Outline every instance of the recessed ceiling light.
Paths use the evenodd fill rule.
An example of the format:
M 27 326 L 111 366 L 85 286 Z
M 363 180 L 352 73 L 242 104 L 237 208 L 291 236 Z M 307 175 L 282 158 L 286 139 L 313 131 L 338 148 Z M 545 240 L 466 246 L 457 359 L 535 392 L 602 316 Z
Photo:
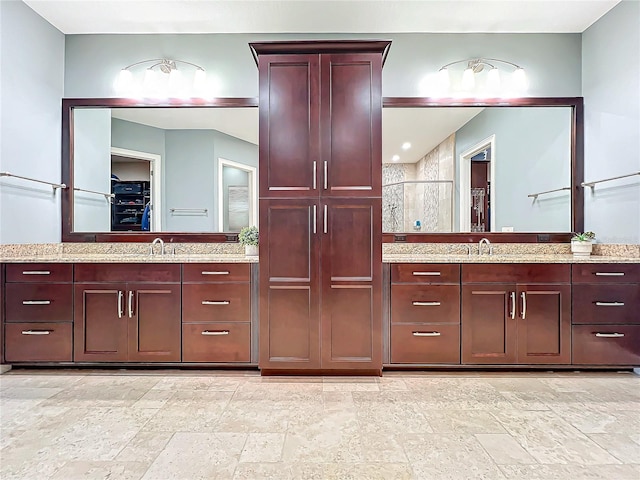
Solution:
M 411 143 L 409 142 L 404 142 L 401 147 L 403 150 L 407 150 L 411 148 Z
M 393 155 L 392 160 L 394 162 L 395 162 L 399 161 L 400 157 L 400 156 L 396 154 L 397 155 Z

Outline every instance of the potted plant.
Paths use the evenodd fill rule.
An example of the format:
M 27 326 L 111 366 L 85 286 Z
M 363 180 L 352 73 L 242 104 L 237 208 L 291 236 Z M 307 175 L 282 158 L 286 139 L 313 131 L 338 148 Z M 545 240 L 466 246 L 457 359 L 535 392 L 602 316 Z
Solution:
M 247 227 L 243 227 L 239 233 L 238 237 L 239 243 L 245 247 L 245 255 L 258 255 L 259 235 L 258 228 L 255 226 L 249 226 Z
M 575 233 L 571 239 L 571 250 L 574 256 L 588 256 L 591 254 L 593 245 L 593 239 L 595 238 L 595 234 L 592 232 L 586 232 L 582 233 Z

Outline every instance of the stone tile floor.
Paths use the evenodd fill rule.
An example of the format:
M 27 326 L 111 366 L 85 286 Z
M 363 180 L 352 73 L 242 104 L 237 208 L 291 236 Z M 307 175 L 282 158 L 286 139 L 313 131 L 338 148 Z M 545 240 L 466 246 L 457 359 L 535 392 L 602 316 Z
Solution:
M 1 418 L 0 479 L 116 479 L 185 479 L 355 479 L 394 479 L 640 480 L 640 377 L 629 372 L 409 373 L 388 373 L 381 377 L 261 377 L 255 372 L 183 371 L 157 371 L 15 370 L 0 376 Z

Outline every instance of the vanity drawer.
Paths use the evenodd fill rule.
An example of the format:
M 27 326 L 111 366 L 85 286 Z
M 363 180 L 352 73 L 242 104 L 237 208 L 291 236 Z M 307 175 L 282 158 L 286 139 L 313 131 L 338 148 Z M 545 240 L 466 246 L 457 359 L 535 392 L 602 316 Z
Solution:
M 250 362 L 250 323 L 185 323 L 182 327 L 183 356 L 183 362 Z
M 625 365 L 640 366 L 640 325 L 573 325 L 572 330 L 572 363 L 578 365 Z
M 392 283 L 410 283 L 433 284 L 460 284 L 460 265 L 456 264 L 391 264 L 391 279 Z
M 572 283 L 640 283 L 640 264 L 574 264 L 572 267 Z
M 391 285 L 391 323 L 460 323 L 460 285 Z
M 24 263 L 20 264 L 6 264 L 6 283 L 20 282 L 22 283 L 33 282 L 41 283 L 48 282 L 72 282 L 73 278 L 73 266 L 71 263 L 67 264 L 37 263 Z
M 460 325 L 427 324 L 418 325 L 391 325 L 391 363 L 398 364 L 460 364 Z
M 640 285 L 632 284 L 575 284 L 573 288 L 572 300 L 573 308 L 573 324 L 640 324 Z
M 80 283 L 103 282 L 134 282 L 157 283 L 176 283 L 181 281 L 181 277 L 180 264 L 75 264 L 75 282 Z
M 6 285 L 5 318 L 6 322 L 71 322 L 73 318 L 73 284 L 39 283 L 13 283 Z
M 571 279 L 571 265 L 565 264 L 464 264 L 462 267 L 462 283 L 524 283 L 528 284 L 535 283 L 569 283 Z
M 185 264 L 183 267 L 183 282 L 211 283 L 230 282 L 249 282 L 250 278 L 250 264 L 236 263 L 238 264 L 210 263 L 203 264 Z
M 250 284 L 184 284 L 182 288 L 183 299 L 182 322 L 250 322 Z
M 5 358 L 7 362 L 72 362 L 72 323 L 6 323 L 5 328 Z

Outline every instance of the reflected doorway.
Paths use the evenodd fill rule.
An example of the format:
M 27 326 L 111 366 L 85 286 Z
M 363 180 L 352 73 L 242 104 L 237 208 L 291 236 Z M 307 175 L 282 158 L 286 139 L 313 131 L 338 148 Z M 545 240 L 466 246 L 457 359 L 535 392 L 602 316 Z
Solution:
M 241 163 L 219 158 L 218 163 L 218 215 L 220 231 L 229 232 L 238 232 L 245 226 L 257 226 L 257 168 Z
M 460 156 L 460 232 L 495 232 L 495 216 L 492 210 L 492 201 L 495 197 L 495 134 L 464 151 Z

